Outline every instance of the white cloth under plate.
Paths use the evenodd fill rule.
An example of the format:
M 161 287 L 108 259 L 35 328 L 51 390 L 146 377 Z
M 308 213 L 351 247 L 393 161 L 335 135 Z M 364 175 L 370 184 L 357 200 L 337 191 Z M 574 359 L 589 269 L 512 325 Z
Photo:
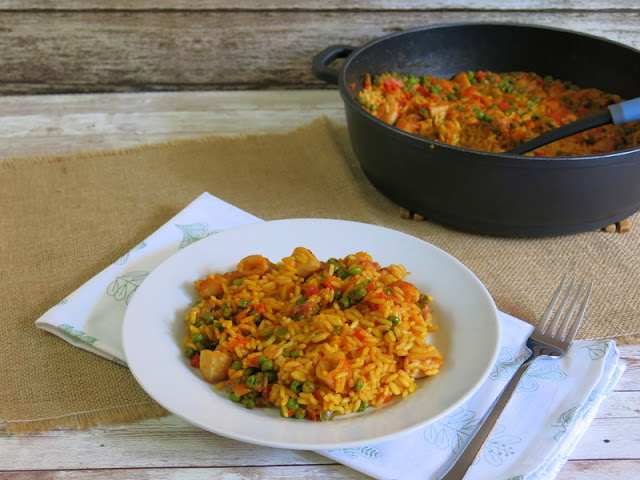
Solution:
M 558 360 L 539 359 L 531 367 L 520 383 L 491 437 L 465 478 L 471 480 L 551 480 L 555 477 L 594 417 L 602 401 L 614 387 L 625 368 L 613 340 L 576 341 L 566 356 Z M 205 192 L 140 244 L 65 298 L 36 321 L 37 326 L 54 334 L 74 345 L 124 365 L 121 330 L 127 304 L 137 288 L 152 270 L 175 252 L 202 238 L 228 228 L 261 221 L 257 218 Z M 489 377 L 473 397 L 448 416 L 399 438 L 356 448 L 328 450 L 317 452 L 375 478 L 399 480 L 436 479 L 436 474 L 465 443 L 488 408 L 527 355 L 524 344 L 532 326 L 501 311 L 501 341 L 499 357 Z

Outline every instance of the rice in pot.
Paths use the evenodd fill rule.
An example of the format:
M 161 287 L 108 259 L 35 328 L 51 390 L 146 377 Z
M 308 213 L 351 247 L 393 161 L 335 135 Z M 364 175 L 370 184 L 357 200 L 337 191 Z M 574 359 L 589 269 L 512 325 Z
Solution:
M 474 72 L 460 72 L 450 80 L 429 75 L 421 77 L 388 73 L 377 75 L 372 79 L 370 75 L 365 76 L 363 88 L 356 97 L 357 101 L 373 115 L 385 122 L 407 132 L 452 145 L 496 153 L 504 152 L 549 130 L 606 109 L 609 105 L 621 102 L 621 97 L 593 88 L 583 88 L 568 82 L 528 72 L 497 73 L 484 71 Z M 543 156 L 579 156 L 601 154 L 640 146 L 640 121 L 621 125 L 605 125 L 557 141 L 537 149 L 528 155 Z

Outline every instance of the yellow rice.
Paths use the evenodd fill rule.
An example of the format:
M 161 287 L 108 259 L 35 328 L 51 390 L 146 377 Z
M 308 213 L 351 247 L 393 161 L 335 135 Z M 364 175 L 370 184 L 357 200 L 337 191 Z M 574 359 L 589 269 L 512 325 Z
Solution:
M 290 255 L 276 264 L 259 255 L 249 256 L 239 262 L 236 271 L 212 274 L 194 283 L 201 299 L 185 314 L 186 330 L 182 346 L 194 367 L 199 367 L 205 379 L 228 391 L 230 399 L 248 408 L 274 406 L 286 417 L 327 420 L 333 416 L 363 411 L 370 407 L 378 407 L 396 398 L 403 398 L 415 391 L 417 378 L 437 375 L 443 357 L 428 341 L 428 334 L 438 328 L 433 325 L 430 307 L 432 299 L 404 280 L 408 273 L 402 265 L 391 265 L 383 268 L 366 253 L 360 252 L 338 259 L 319 261 L 307 248 L 299 247 Z

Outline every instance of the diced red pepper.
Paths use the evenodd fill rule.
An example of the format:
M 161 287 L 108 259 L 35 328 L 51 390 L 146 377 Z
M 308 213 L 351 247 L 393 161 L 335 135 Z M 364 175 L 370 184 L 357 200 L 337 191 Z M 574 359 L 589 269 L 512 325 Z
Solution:
M 359 327 L 355 329 L 354 335 L 355 337 L 362 341 L 365 339 L 367 334 L 362 328 Z
M 268 400 L 272 389 L 272 384 L 267 384 L 262 390 L 261 394 L 264 399 Z
M 237 346 L 240 345 L 245 345 L 249 341 L 247 338 L 243 337 L 239 337 L 232 341 L 227 344 L 225 348 L 227 350 L 231 350 Z
M 399 88 L 399 84 L 391 79 L 386 79 L 383 83 L 384 88 L 391 92 L 396 90 Z
M 312 285 L 304 287 L 302 291 L 304 296 L 308 298 L 316 294 L 320 291 L 320 288 L 314 285 Z
M 331 288 L 331 289 L 335 290 L 339 288 L 338 278 L 332 275 L 329 275 L 322 283 L 323 286 L 327 288 Z
M 266 305 L 265 307 L 264 303 L 258 303 L 260 304 L 256 305 L 255 310 L 257 313 L 262 314 L 266 312 Z
M 193 367 L 199 367 L 200 357 L 201 356 L 197 353 L 193 355 L 190 360 L 190 365 Z
M 470 97 L 474 92 L 475 94 L 476 90 L 474 87 L 470 86 L 465 88 L 462 91 L 462 95 L 468 97 Z

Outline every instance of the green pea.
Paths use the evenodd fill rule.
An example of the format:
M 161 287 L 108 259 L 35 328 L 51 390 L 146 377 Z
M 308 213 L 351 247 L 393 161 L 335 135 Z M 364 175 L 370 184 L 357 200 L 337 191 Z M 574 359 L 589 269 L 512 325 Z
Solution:
M 332 419 L 334 415 L 334 412 L 330 411 L 323 411 L 320 413 L 320 417 L 322 421 L 328 421 Z
M 354 301 L 356 302 L 361 300 L 366 296 L 367 292 L 366 288 L 364 286 L 360 285 L 355 288 L 349 292 L 348 296 Z
M 213 327 L 220 331 L 223 331 L 224 329 L 223 325 L 221 323 L 217 322 L 213 324 Z
M 353 276 L 354 275 L 356 275 L 362 273 L 362 267 L 359 265 L 353 265 L 348 269 L 348 273 Z
M 229 395 L 229 399 L 234 402 L 236 403 L 240 402 L 241 399 L 242 398 L 233 392 L 232 391 Z
M 304 304 L 308 299 L 306 296 L 302 296 L 297 300 L 297 304 L 300 305 Z
M 364 387 L 364 383 L 362 379 L 358 379 L 354 387 L 355 390 L 358 391 L 362 389 Z
M 340 305 L 344 308 L 349 308 L 351 304 L 350 300 L 348 297 L 344 296 L 342 297 L 341 297 L 339 301 Z
M 309 382 L 304 382 L 302 386 L 302 391 L 306 393 L 310 393 L 314 391 L 315 390 L 315 386 L 313 383 Z
M 194 349 L 190 348 L 185 348 L 183 352 L 184 354 L 187 358 L 191 358 L 195 355 L 196 351 Z
M 396 316 L 392 315 L 388 317 L 388 319 L 394 326 L 399 324 L 400 322 L 400 318 Z
M 245 308 L 248 306 L 249 302 L 248 300 L 244 299 L 243 299 L 238 302 L 238 303 L 240 307 Z
M 243 281 L 241 278 L 237 278 L 232 281 L 232 285 L 234 286 L 238 286 L 242 285 Z
M 358 412 L 362 412 L 366 410 L 369 406 L 369 402 L 361 402 L 361 403 L 357 411 Z
M 242 361 L 238 360 L 234 360 L 231 365 L 231 369 L 235 370 L 236 371 L 240 370 L 243 368 L 242 363 Z
M 246 380 L 246 384 L 248 387 L 253 389 L 254 388 L 258 385 L 259 381 L 258 377 L 255 375 L 250 375 Z
M 214 317 L 212 313 L 206 312 L 208 313 L 203 314 L 202 319 L 203 317 L 204 322 L 209 325 L 209 324 L 213 323 Z
M 194 343 L 198 342 L 202 342 L 204 339 L 204 335 L 200 333 L 194 333 L 191 338 Z
M 302 419 L 306 417 L 306 411 L 300 408 L 299 408 L 295 410 L 294 417 L 297 419 Z
M 268 370 L 264 372 L 266 379 L 267 377 L 268 383 L 273 383 L 277 381 L 277 372 L 274 370 Z
M 294 398 L 289 398 L 286 405 L 288 409 L 297 409 L 299 405 L 298 404 L 297 400 Z
M 255 408 L 256 405 L 254 399 L 250 398 L 243 398 L 241 402 L 244 407 L 248 409 L 252 409 Z
M 261 367 L 262 370 L 265 371 L 273 370 L 274 364 L 273 360 L 266 358 L 267 359 L 260 363 Z
M 291 390 L 297 393 L 299 393 L 302 389 L 302 382 L 298 381 L 299 380 L 294 380 L 291 384 L 290 386 Z

